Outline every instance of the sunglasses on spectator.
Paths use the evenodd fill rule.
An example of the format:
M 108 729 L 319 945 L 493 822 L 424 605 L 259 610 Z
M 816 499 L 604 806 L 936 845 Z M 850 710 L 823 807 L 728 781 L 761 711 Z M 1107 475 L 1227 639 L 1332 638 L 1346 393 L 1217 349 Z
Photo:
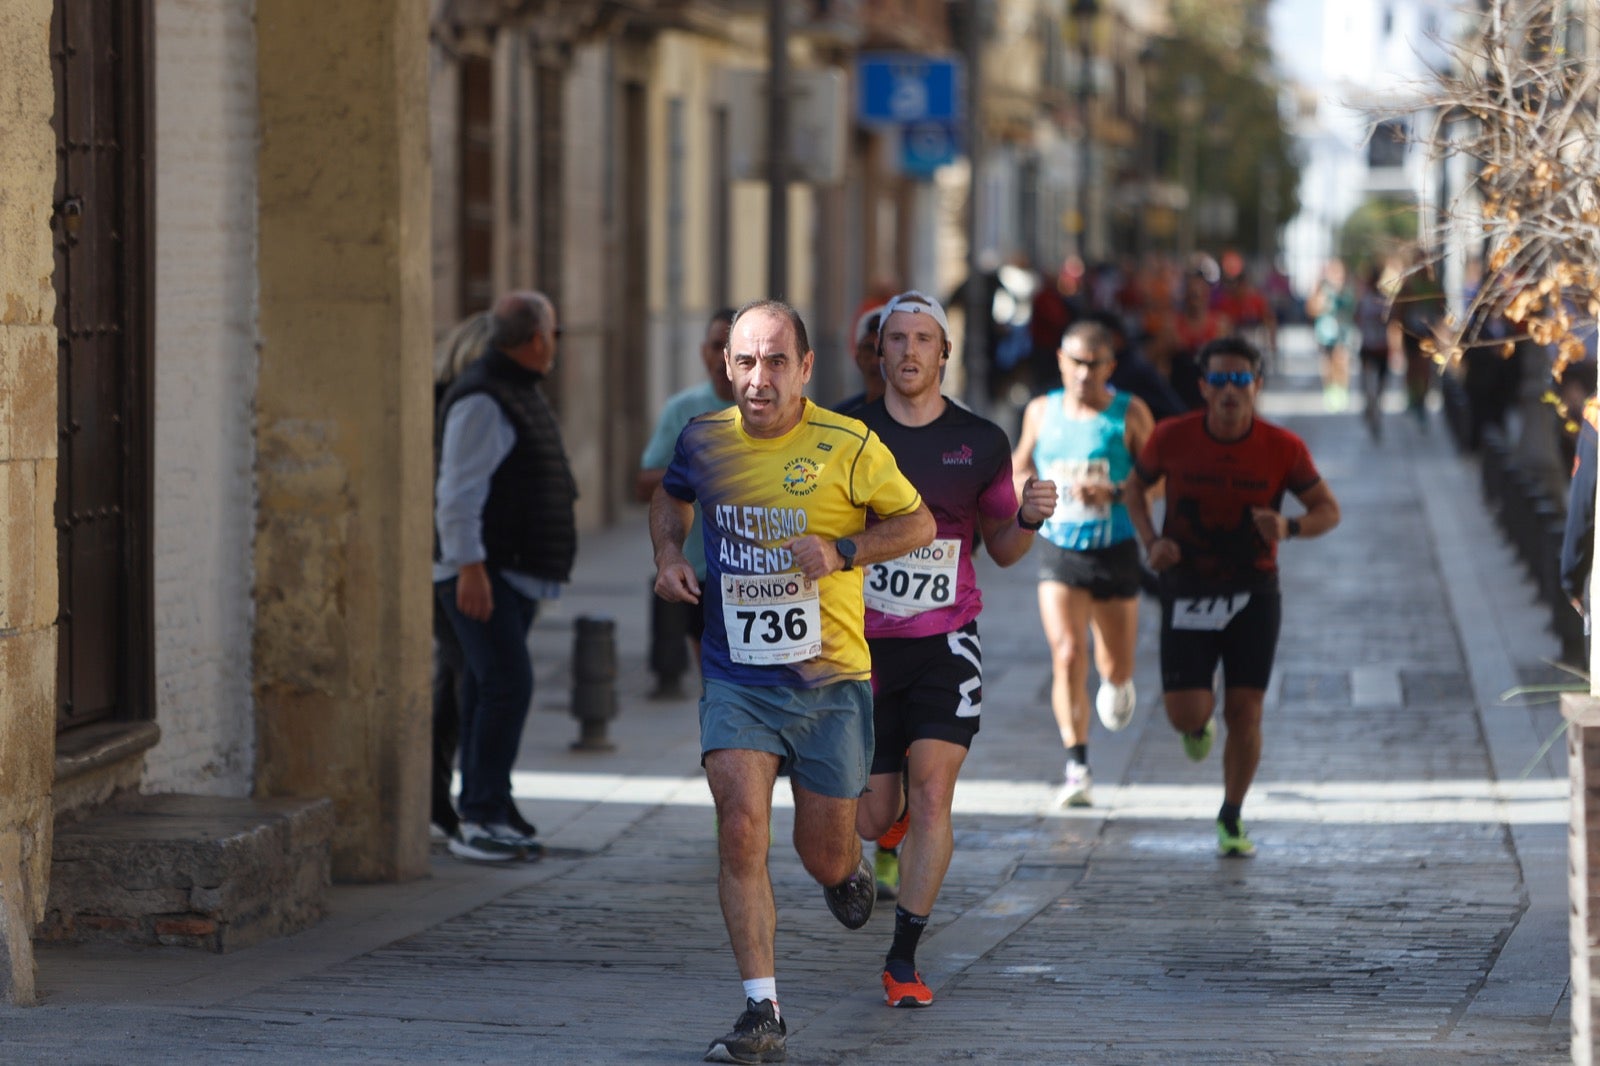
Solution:
M 1232 385 L 1242 388 L 1248 388 L 1257 378 L 1253 372 L 1245 371 L 1218 372 L 1214 371 L 1204 374 L 1204 381 L 1213 388 L 1221 388 L 1227 385 Z

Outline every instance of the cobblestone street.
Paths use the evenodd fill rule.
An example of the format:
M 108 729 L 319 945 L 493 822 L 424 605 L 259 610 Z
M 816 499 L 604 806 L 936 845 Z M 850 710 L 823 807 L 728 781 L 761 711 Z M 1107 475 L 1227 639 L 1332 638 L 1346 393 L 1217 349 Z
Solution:
M 886 907 L 858 934 L 836 925 L 786 842 L 790 811 L 781 786 L 772 861 L 779 902 L 778 979 L 793 1063 L 1559 1063 L 1568 1059 L 1565 745 L 1534 756 L 1561 724 L 1557 711 L 1498 699 L 1557 650 L 1525 578 L 1482 509 L 1471 461 L 1458 456 L 1437 416 L 1430 434 L 1390 413 L 1383 444 L 1370 443 L 1356 414 L 1324 416 L 1308 388 L 1311 357 L 1301 350 L 1267 400 L 1267 415 L 1302 433 L 1343 507 L 1344 524 L 1329 537 L 1284 549 L 1284 633 L 1268 703 L 1263 764 L 1244 814 L 1260 850 L 1254 861 L 1218 860 L 1212 825 L 1221 796 L 1221 740 L 1206 763 L 1189 763 L 1159 707 L 1153 601 L 1143 601 L 1138 717 L 1124 733 L 1092 732 L 1095 807 L 1067 812 L 1051 806 L 1063 756 L 1048 705 L 1048 662 L 1035 608 L 1032 560 L 1004 572 L 983 559 L 984 721 L 958 791 L 956 857 L 918 961 L 938 1000 L 925 1012 L 883 1008 L 877 977 L 893 923 Z M 229 955 L 42 946 L 38 1008 L 0 1010 L 5 1063 L 690 1063 L 739 1013 L 739 986 L 715 899 L 714 819 L 698 764 L 694 701 L 649 702 L 644 656 L 649 548 L 639 520 L 586 540 L 571 594 L 535 626 L 539 686 L 517 779 L 522 805 L 557 851 L 542 862 L 509 870 L 461 865 L 437 849 L 433 879 L 404 886 L 340 886 L 329 919 L 306 934 Z M 615 754 L 573 754 L 567 668 L 573 618 L 599 614 L 616 618 L 623 671 Z

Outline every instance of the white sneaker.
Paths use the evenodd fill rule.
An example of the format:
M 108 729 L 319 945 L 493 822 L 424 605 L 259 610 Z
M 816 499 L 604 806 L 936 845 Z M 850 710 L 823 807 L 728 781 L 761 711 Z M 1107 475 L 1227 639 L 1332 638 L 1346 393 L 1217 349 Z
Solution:
M 496 840 L 516 847 L 529 848 L 534 848 L 542 846 L 532 834 L 526 834 L 506 823 L 490 823 L 482 827 L 488 834 Z
M 451 839 L 447 845 L 449 852 L 459 858 L 481 862 L 506 862 L 520 860 L 527 857 L 528 850 L 516 841 L 494 833 L 494 828 L 464 821 L 460 825 L 457 836 Z M 503 830 L 507 827 L 497 827 Z
M 1064 781 L 1057 795 L 1056 802 L 1057 806 L 1084 807 L 1092 805 L 1092 775 L 1086 765 L 1068 761 L 1065 766 Z
M 1134 714 L 1136 707 L 1136 693 L 1133 681 L 1131 679 L 1119 685 L 1114 685 L 1108 682 L 1102 682 L 1096 694 L 1096 708 L 1102 724 L 1110 731 L 1120 731 L 1128 725 Z

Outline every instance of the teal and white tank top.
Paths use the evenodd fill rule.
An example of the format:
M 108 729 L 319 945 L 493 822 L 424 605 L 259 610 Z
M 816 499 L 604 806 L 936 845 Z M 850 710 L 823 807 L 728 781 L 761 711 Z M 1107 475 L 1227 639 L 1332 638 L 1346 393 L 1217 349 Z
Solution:
M 1086 481 L 1121 485 L 1132 468 L 1133 458 L 1126 447 L 1125 424 L 1130 395 L 1114 392 L 1109 406 L 1093 418 L 1069 418 L 1063 413 L 1064 390 L 1056 388 L 1047 394 L 1046 412 L 1033 453 L 1034 464 L 1041 477 L 1054 481 L 1058 486 L 1057 508 L 1039 534 L 1063 549 L 1078 550 L 1107 547 L 1132 538 L 1135 531 L 1121 502 L 1099 507 L 1089 506 L 1078 501 L 1069 490 L 1073 484 Z

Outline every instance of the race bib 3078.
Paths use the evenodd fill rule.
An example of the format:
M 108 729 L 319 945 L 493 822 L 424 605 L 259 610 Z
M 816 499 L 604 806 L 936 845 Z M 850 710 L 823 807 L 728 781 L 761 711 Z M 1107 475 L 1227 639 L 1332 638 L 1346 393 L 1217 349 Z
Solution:
M 955 601 L 961 543 L 958 538 L 938 539 L 929 545 L 892 560 L 866 567 L 863 590 L 867 608 L 895 617 L 908 617 L 930 610 L 948 606 Z

